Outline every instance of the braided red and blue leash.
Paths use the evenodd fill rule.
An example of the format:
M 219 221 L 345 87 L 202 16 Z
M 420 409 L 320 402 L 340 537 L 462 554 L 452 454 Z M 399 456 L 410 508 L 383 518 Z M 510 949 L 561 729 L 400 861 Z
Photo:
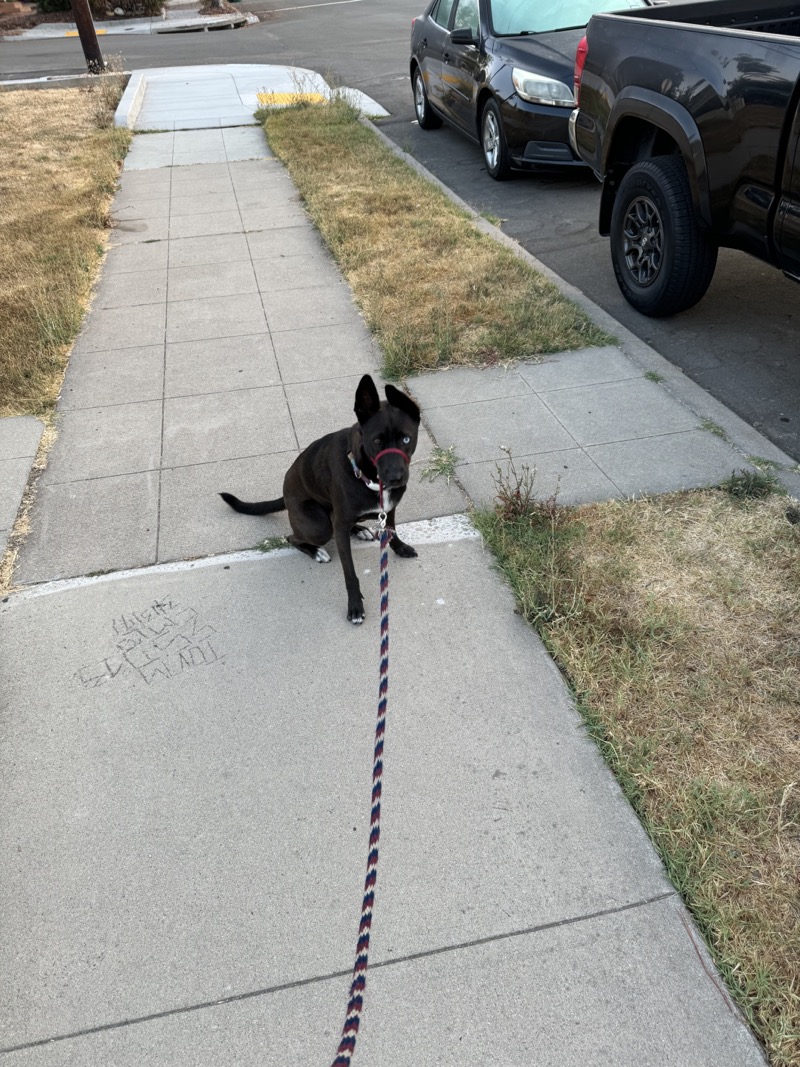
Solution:
M 372 783 L 372 794 L 368 859 L 353 976 L 341 1040 L 332 1067 L 350 1067 L 355 1048 L 364 1003 L 370 936 L 377 878 L 378 849 L 380 834 L 381 794 L 383 766 L 383 752 L 388 693 L 389 634 L 388 549 L 393 532 L 385 527 L 386 515 L 381 511 L 380 546 L 380 592 L 381 624 L 379 699 L 375 735 Z

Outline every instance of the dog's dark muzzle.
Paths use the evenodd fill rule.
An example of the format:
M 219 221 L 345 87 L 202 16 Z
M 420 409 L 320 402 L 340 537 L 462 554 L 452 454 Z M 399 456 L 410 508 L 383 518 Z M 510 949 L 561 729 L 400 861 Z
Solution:
M 378 453 L 373 461 L 378 472 L 379 479 L 386 488 L 398 488 L 407 484 L 409 475 L 410 456 L 398 448 L 387 448 Z

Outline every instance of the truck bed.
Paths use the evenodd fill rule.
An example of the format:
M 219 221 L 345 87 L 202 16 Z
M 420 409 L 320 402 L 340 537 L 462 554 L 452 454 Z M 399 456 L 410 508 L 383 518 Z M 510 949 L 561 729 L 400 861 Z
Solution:
M 623 12 L 628 17 L 672 22 L 678 24 L 702 25 L 711 27 L 767 33 L 775 35 L 800 36 L 800 6 L 796 3 L 773 3 L 761 6 L 756 0 L 700 0 L 700 2 L 638 9 Z M 753 11 L 757 7 L 761 7 L 760 11 Z

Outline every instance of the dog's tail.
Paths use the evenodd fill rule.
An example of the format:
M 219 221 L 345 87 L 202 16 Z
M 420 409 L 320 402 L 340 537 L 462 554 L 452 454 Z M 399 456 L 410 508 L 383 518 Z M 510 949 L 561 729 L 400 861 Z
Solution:
M 226 503 L 236 511 L 241 513 L 260 516 L 281 511 L 285 509 L 285 503 L 283 497 L 270 501 L 266 501 L 249 503 L 240 500 L 232 494 L 223 492 L 219 494 Z

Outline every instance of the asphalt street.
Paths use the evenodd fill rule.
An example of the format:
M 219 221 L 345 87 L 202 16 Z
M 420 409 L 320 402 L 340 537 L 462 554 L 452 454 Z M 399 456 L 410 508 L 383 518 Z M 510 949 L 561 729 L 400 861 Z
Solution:
M 408 74 L 408 43 L 411 18 L 421 10 L 421 0 L 340 0 L 285 6 L 272 0 L 254 0 L 246 6 L 267 20 L 245 30 L 107 39 L 109 54 L 120 54 L 127 69 L 171 65 L 230 62 L 288 63 L 312 68 L 344 84 L 363 90 L 387 108 L 393 117 L 381 124 L 384 131 L 476 209 L 503 219 L 503 230 L 588 296 L 795 459 L 800 459 L 800 341 L 797 325 L 800 290 L 777 271 L 742 254 L 723 251 L 709 293 L 697 307 L 670 320 L 651 320 L 634 312 L 619 294 L 611 268 L 607 240 L 596 233 L 598 189 L 592 177 L 522 175 L 507 183 L 495 183 L 486 176 L 479 148 L 447 128 L 425 133 L 415 124 Z M 57 73 L 77 73 L 83 70 L 83 57 L 76 39 L 0 43 L 0 80 Z

